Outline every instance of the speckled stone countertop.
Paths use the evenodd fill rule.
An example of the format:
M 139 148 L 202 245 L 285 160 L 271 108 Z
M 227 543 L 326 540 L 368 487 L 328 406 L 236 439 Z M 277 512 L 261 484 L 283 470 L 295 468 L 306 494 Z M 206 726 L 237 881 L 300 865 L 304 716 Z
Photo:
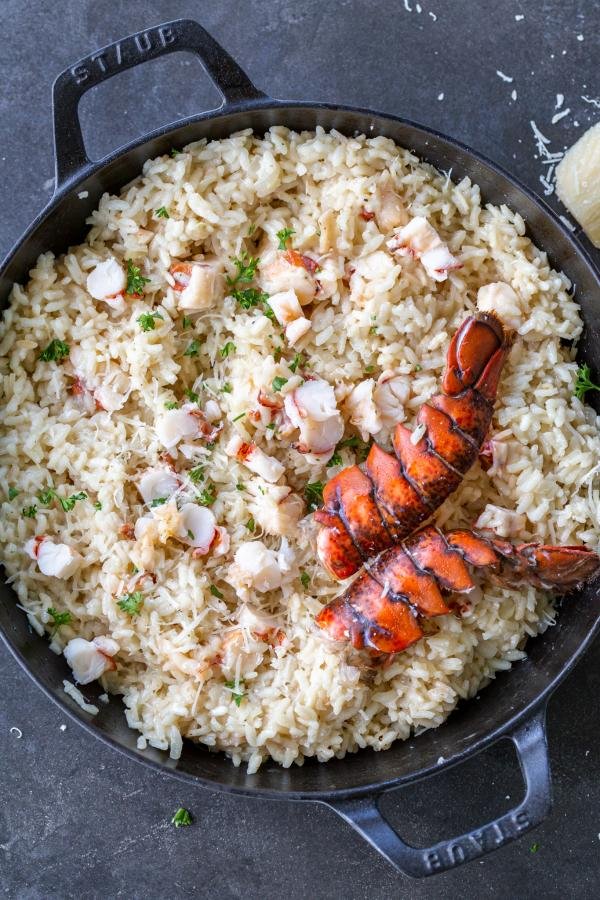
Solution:
M 554 782 L 554 812 L 538 830 L 480 861 L 421 883 L 402 878 L 326 807 L 241 798 L 193 788 L 140 766 L 91 738 L 41 694 L 0 647 L 0 895 L 21 900 L 61 898 L 280 898 L 468 898 L 499 897 L 589 898 L 597 896 L 600 871 L 600 645 L 598 641 L 549 703 L 549 740 Z M 90 51 L 124 35 L 181 15 L 197 19 L 232 53 L 258 85 L 275 97 L 319 100 L 374 107 L 415 120 L 456 137 L 503 165 L 565 214 L 552 191 L 550 154 L 559 153 L 600 117 L 599 33 L 600 5 L 584 0 L 420 0 L 305 0 L 301 4 L 290 0 L 131 0 L 119 4 L 106 0 L 3 0 L 0 11 L 4 40 L 0 63 L 2 126 L 0 165 L 3 189 L 0 249 L 4 254 L 51 195 L 53 179 L 49 85 L 60 70 Z M 127 72 L 84 98 L 82 115 L 91 155 L 97 157 L 159 124 L 215 105 L 216 93 L 191 57 L 176 55 Z M 514 755 L 505 741 L 465 765 L 389 796 L 385 807 L 404 837 L 423 845 L 475 826 L 512 805 L 523 789 Z M 180 804 L 194 812 L 195 826 L 176 830 L 168 822 Z M 544 154 L 534 136 L 534 122 L 546 141 Z

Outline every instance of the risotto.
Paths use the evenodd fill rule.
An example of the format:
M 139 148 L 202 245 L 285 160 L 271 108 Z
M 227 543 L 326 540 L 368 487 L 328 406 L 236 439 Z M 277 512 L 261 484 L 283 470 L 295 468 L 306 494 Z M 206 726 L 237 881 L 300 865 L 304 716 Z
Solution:
M 176 759 L 184 737 L 221 751 L 254 772 L 269 756 L 286 767 L 312 756 L 322 761 L 368 746 L 382 751 L 394 741 L 442 723 L 460 700 L 476 694 L 496 674 L 523 658 L 525 642 L 555 621 L 550 597 L 533 587 L 502 588 L 484 576 L 459 611 L 436 619 L 437 629 L 383 667 L 365 668 L 318 632 L 314 616 L 342 590 L 318 561 L 313 511 L 327 478 L 362 458 L 372 438 L 387 447 L 395 423 L 412 424 L 421 404 L 437 391 L 450 338 L 465 316 L 489 303 L 491 284 L 517 337 L 502 374 L 492 428 L 492 466 L 486 473 L 477 462 L 434 518 L 444 528 L 480 524 L 516 539 L 599 546 L 598 420 L 573 394 L 577 368 L 572 347 L 583 328 L 569 282 L 527 238 L 521 217 L 505 207 L 482 206 L 478 188 L 466 178 L 458 184 L 387 139 L 289 131 L 275 126 L 262 138 L 245 131 L 214 142 L 201 141 L 146 163 L 142 174 L 117 196 L 103 196 L 84 243 L 59 258 L 43 253 L 24 287 L 16 285 L 0 331 L 1 402 L 0 472 L 3 488 L 0 539 L 5 570 L 33 628 L 49 634 L 52 649 L 64 655 L 80 685 L 99 677 L 105 691 L 122 695 L 128 724 L 142 733 L 137 744 L 168 750 Z M 388 248 L 389 239 L 406 227 L 428 229 L 435 251 L 398 256 Z M 315 421 L 293 417 L 288 399 L 300 388 L 314 392 Z

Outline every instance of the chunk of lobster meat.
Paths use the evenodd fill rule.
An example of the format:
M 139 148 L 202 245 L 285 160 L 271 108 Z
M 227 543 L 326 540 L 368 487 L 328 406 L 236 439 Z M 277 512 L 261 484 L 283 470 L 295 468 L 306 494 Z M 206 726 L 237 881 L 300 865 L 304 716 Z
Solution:
M 417 216 L 398 231 L 392 239 L 387 242 L 388 248 L 394 253 L 400 256 L 409 256 L 420 260 L 428 275 L 436 281 L 446 281 L 448 271 L 462 267 L 462 263 L 451 254 L 446 244 L 442 242 L 437 232 L 425 217 Z
M 381 232 L 386 233 L 397 227 L 406 225 L 409 219 L 409 215 L 399 196 L 394 190 L 389 180 L 387 180 L 379 184 L 373 205 L 377 226 Z
M 364 441 L 368 440 L 369 436 L 376 434 L 382 429 L 383 425 L 373 396 L 375 385 L 374 379 L 369 378 L 356 385 L 351 392 L 345 402 L 345 408 L 349 415 L 350 422 L 358 428 Z
M 317 551 L 320 561 L 333 578 L 340 580 L 344 580 L 356 572 L 362 564 L 363 560 L 351 537 L 338 516 L 320 508 L 314 512 L 314 519 L 322 526 L 317 537 Z
M 250 504 L 250 509 L 255 520 L 266 534 L 278 536 L 290 536 L 296 534 L 298 523 L 304 512 L 304 504 L 301 498 L 286 485 L 269 485 L 265 487 L 257 485 L 260 490 L 256 492 L 255 485 L 249 484 L 246 489 L 253 494 Z
M 276 295 L 282 292 L 293 290 L 301 306 L 312 302 L 315 298 L 317 287 L 314 272 L 309 271 L 301 264 L 296 264 L 287 257 L 287 253 L 295 253 L 295 251 L 287 251 L 264 257 L 260 267 L 258 277 L 261 288 L 270 295 Z
M 47 576 L 66 579 L 72 576 L 80 567 L 83 561 L 82 557 L 74 548 L 67 544 L 55 542 L 44 534 L 28 540 L 25 545 L 24 549 L 28 556 L 37 562 L 40 571 Z
M 497 315 L 511 328 L 517 330 L 523 322 L 523 313 L 520 298 L 511 286 L 504 282 L 493 282 L 479 288 L 477 296 L 477 307 L 482 312 L 487 312 Z
M 200 438 L 209 443 L 214 441 L 222 429 L 209 422 L 203 412 L 194 404 L 188 403 L 179 409 L 167 410 L 161 413 L 157 420 L 155 428 L 157 436 L 162 445 L 168 450 L 176 447 L 179 442 L 186 439 Z
M 179 511 L 181 522 L 178 537 L 182 542 L 194 548 L 195 554 L 207 554 L 218 537 L 223 540 L 222 536 L 217 534 L 217 528 L 215 516 L 211 510 L 193 503 L 183 504 Z
M 113 301 L 118 297 L 123 301 L 122 295 L 127 285 L 126 275 L 122 265 L 113 256 L 97 264 L 87 277 L 86 285 L 88 293 L 96 300 Z
M 266 613 L 250 603 L 245 603 L 238 612 L 238 623 L 241 628 L 258 635 L 266 635 L 271 631 L 278 628 L 278 620 L 272 615 Z
M 378 379 L 373 392 L 373 399 L 382 423 L 386 428 L 391 428 L 406 418 L 404 408 L 410 398 L 410 382 L 407 376 L 398 375 L 390 370 L 385 370 Z
M 219 405 L 215 400 L 209 399 L 204 406 L 204 415 L 207 421 L 211 423 L 217 422 L 222 416 L 222 411 Z
M 250 541 L 242 544 L 237 550 L 234 556 L 234 564 L 230 569 L 230 575 L 235 582 L 247 588 L 251 588 L 262 593 L 277 589 L 281 586 L 283 580 L 277 553 L 269 548 L 261 541 Z
M 165 498 L 168 499 L 178 491 L 180 484 L 179 479 L 175 473 L 170 469 L 159 467 L 155 467 L 146 470 L 141 477 L 138 484 L 138 489 L 145 503 L 149 504 L 156 500 Z
M 290 289 L 271 295 L 268 302 L 278 322 L 284 326 L 303 316 L 302 308 L 294 291 Z
M 270 483 L 275 483 L 283 475 L 285 468 L 276 458 L 269 456 L 252 442 L 244 442 L 240 436 L 236 434 L 230 440 L 225 449 L 226 454 L 244 465 Z
M 178 262 L 172 265 L 169 270 L 175 282 L 175 289 L 179 294 L 177 306 L 181 310 L 192 312 L 199 312 L 211 308 L 223 297 L 222 276 L 222 266 L 216 261 L 192 261 L 188 262 Z
M 106 636 L 98 636 L 91 641 L 81 638 L 75 638 L 69 641 L 62 652 L 73 673 L 74 678 L 77 683 L 85 685 L 99 678 L 106 672 L 117 668 L 113 658 L 120 649 L 117 642 Z
M 291 423 L 300 430 L 300 442 L 298 448 L 303 452 L 318 454 L 331 454 L 343 435 L 344 425 L 342 418 L 337 409 L 335 394 L 332 385 L 321 379 L 311 379 L 286 395 L 284 401 L 285 411 Z
M 217 557 L 226 555 L 229 551 L 231 543 L 231 539 L 227 530 L 222 526 L 216 526 L 214 539 L 210 548 L 212 556 Z M 194 549 L 193 556 L 197 556 L 197 550 Z
M 294 347 L 297 343 L 311 328 L 311 321 L 302 316 L 287 324 L 285 328 L 285 335 L 290 346 Z

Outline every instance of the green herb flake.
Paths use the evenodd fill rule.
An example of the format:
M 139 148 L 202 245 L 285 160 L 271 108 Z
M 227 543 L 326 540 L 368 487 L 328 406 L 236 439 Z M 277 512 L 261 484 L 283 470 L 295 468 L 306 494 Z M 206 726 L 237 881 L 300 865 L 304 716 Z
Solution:
M 158 497 L 153 499 L 150 503 L 150 507 L 153 508 L 158 507 L 164 505 L 168 502 L 168 497 Z
M 416 364 L 413 368 L 414 373 L 415 372 L 421 372 L 423 367 L 420 364 Z
M 336 452 L 341 449 L 346 448 L 354 450 L 358 461 L 365 462 L 373 442 L 366 442 L 364 441 L 356 435 L 355 435 L 347 439 L 341 441 L 336 448 Z
M 144 285 L 150 282 L 150 279 L 142 276 L 140 267 L 134 265 L 132 259 L 126 259 L 127 273 L 127 281 L 125 293 L 129 295 L 143 295 L 144 291 Z
M 195 538 L 194 534 L 190 529 L 187 530 L 187 535 L 190 540 L 193 541 Z
M 74 507 L 77 501 L 87 499 L 87 493 L 83 492 L 79 492 L 74 494 L 67 498 L 63 498 L 59 497 L 59 502 L 62 508 L 66 512 L 70 512 Z
M 183 392 L 189 401 L 193 403 L 199 403 L 199 394 L 188 388 L 186 388 Z
M 540 848 L 540 844 L 536 842 L 531 845 L 530 849 L 530 853 L 537 853 Z
M 253 234 L 257 227 L 255 223 L 251 223 L 248 228 L 247 235 L 250 236 Z
M 193 819 L 190 813 L 187 809 L 183 808 L 179 808 L 173 816 L 170 823 L 176 827 L 189 826 L 193 824 Z
M 60 613 L 53 607 L 48 607 L 46 611 L 48 615 L 52 618 L 52 624 L 53 628 L 51 634 L 53 638 L 60 628 L 62 626 L 70 623 L 72 619 L 71 612 L 67 611 Z
M 276 236 L 278 239 L 278 249 L 283 251 L 287 249 L 287 246 L 290 240 L 292 235 L 296 233 L 294 230 L 286 227 L 276 232 Z
M 162 320 L 165 318 L 159 313 L 142 313 L 136 320 L 144 332 L 147 332 L 155 330 L 156 324 L 155 320 Z
M 191 318 L 187 316 L 184 316 L 182 320 L 182 326 L 183 330 L 186 330 L 191 327 L 193 323 Z
M 20 490 L 14 487 L 9 487 L 8 492 L 8 500 L 11 501 L 17 497 L 21 492 Z
M 327 467 L 332 467 L 342 465 L 342 457 L 336 450 L 326 464 Z
M 32 505 L 27 507 L 22 508 L 22 515 L 27 518 L 35 518 L 37 514 L 37 505 Z
M 252 257 L 245 250 L 236 258 L 231 258 L 236 269 L 236 273 L 234 277 L 227 276 L 226 279 L 228 286 L 233 287 L 240 283 L 245 284 L 250 283 L 255 277 L 257 267 L 260 261 L 259 258 Z
M 102 503 L 99 501 L 95 501 L 93 505 L 95 510 L 99 511 L 102 510 Z
M 265 316 L 274 322 L 276 319 L 275 314 L 272 308 L 266 299 L 263 303 L 263 312 Z
M 175 148 L 172 148 L 170 152 L 170 156 L 173 158 L 174 158 L 181 153 L 181 151 Z
M 323 490 L 324 486 L 322 482 L 316 482 L 312 483 L 308 483 L 304 489 L 304 496 L 308 505 L 309 511 L 313 511 L 321 505 L 323 501 Z
M 300 366 L 304 363 L 304 359 L 302 354 L 296 353 L 293 360 L 289 365 L 289 369 L 295 374 L 299 366 Z
M 244 418 L 247 414 L 246 412 L 243 412 L 241 413 L 232 419 L 232 422 L 236 422 Z
M 226 358 L 232 353 L 236 353 L 236 346 L 233 342 L 229 341 L 220 349 L 219 352 L 222 358 Z
M 214 584 L 210 584 L 210 591 L 211 595 L 219 599 L 224 599 L 224 595 Z
M 225 687 L 231 691 L 233 700 L 238 708 L 240 706 L 241 702 L 245 695 L 241 688 L 244 683 L 244 679 L 239 679 L 238 683 L 234 680 L 228 681 L 225 682 Z
M 165 206 L 162 206 L 155 210 L 155 214 L 157 218 L 166 218 L 166 219 L 170 218 L 169 212 Z
M 579 400 L 583 400 L 585 394 L 591 390 L 600 390 L 600 386 L 591 381 L 591 372 L 590 368 L 586 363 L 577 370 L 577 376 L 574 389 L 574 394 Z
M 231 291 L 231 295 L 238 303 L 240 307 L 247 310 L 258 306 L 264 303 L 268 300 L 269 295 L 256 288 L 249 288 L 241 290 L 236 289 Z
M 239 491 L 244 491 L 245 489 L 245 484 L 240 482 L 239 481 L 236 485 L 236 489 Z
M 278 346 L 274 349 L 273 355 L 274 361 L 277 363 L 281 360 L 282 356 L 282 348 Z
M 52 361 L 56 362 L 60 362 L 64 359 L 69 356 L 70 349 L 69 344 L 57 339 L 53 339 L 39 355 L 39 359 L 46 362 Z
M 255 526 L 256 527 L 254 518 L 251 516 L 247 522 L 246 525 L 247 530 L 251 532 L 252 534 L 255 530 Z
M 196 502 L 202 506 L 209 507 L 216 501 L 216 490 L 214 484 L 209 483 L 206 487 L 200 494 L 196 495 Z
M 271 432 L 275 433 L 277 429 L 277 424 L 274 422 L 272 422 L 266 425 L 267 429 L 273 431 Z
M 301 574 L 300 579 L 302 584 L 305 589 L 309 586 L 310 581 L 310 577 L 308 573 L 304 570 Z
M 53 505 L 57 497 L 56 491 L 52 487 L 48 487 L 48 488 L 44 490 L 37 493 L 37 498 L 41 505 L 47 508 Z
M 139 591 L 134 591 L 136 592 L 124 594 L 117 602 L 117 604 L 122 611 L 132 616 L 139 614 L 141 608 L 143 604 L 144 600 L 143 594 Z
M 223 393 L 231 394 L 233 390 L 231 383 L 227 382 L 225 382 L 220 389 Z
M 365 374 L 372 374 L 375 370 L 375 366 L 373 365 L 368 365 L 364 367 Z
M 272 382 L 272 387 L 275 392 L 279 392 L 284 386 L 288 381 L 288 379 L 280 376 L 276 376 Z
M 369 333 L 370 335 L 374 335 L 378 334 L 378 330 L 377 325 L 371 325 L 369 329 Z
M 178 402 L 174 401 L 169 401 L 164 403 L 164 405 L 167 410 L 172 410 L 180 408 Z
M 194 484 L 198 484 L 204 480 L 204 476 L 205 466 L 198 466 L 189 471 L 189 476 L 191 480 Z
M 182 356 L 189 357 L 194 357 L 198 356 L 199 351 L 201 344 L 199 340 L 195 339 L 189 343 Z

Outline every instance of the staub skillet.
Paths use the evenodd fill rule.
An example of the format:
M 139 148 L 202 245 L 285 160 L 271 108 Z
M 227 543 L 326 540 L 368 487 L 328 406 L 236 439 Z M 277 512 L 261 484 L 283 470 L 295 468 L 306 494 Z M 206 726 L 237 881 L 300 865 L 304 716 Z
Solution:
M 600 626 L 599 587 L 589 587 L 564 603 L 556 626 L 528 645 L 528 657 L 485 689 L 480 702 L 465 702 L 444 725 L 410 742 L 398 742 L 385 752 L 362 751 L 324 764 L 312 763 L 287 769 L 267 764 L 251 777 L 223 756 L 188 743 L 178 762 L 151 748 L 141 752 L 136 749 L 137 733 L 127 727 L 121 702 L 114 696 L 95 718 L 85 713 L 62 692 L 63 679 L 70 674 L 64 659 L 50 652 L 47 641 L 32 633 L 10 587 L 1 585 L 0 631 L 9 650 L 44 692 L 98 739 L 138 760 L 198 785 L 252 796 L 326 803 L 399 870 L 414 877 L 431 875 L 473 859 L 511 841 L 542 821 L 551 808 L 551 785 L 545 733 L 545 710 L 549 697 L 584 652 Z M 39 253 L 50 249 L 58 254 L 84 239 L 86 219 L 104 191 L 115 192 L 140 172 L 144 161 L 204 137 L 219 138 L 249 127 L 260 133 L 276 123 L 295 129 L 334 128 L 341 132 L 385 135 L 458 179 L 467 175 L 481 187 L 485 201 L 508 204 L 524 216 L 530 237 L 548 252 L 551 262 L 576 284 L 585 324 L 579 357 L 597 371 L 600 367 L 600 281 L 589 258 L 548 208 L 497 166 L 453 140 L 408 121 L 367 110 L 313 103 L 275 101 L 256 88 L 232 58 L 195 21 L 176 20 L 127 37 L 84 58 L 58 76 L 53 91 L 56 167 L 56 188 L 53 198 L 1 265 L 0 290 L 4 306 L 13 282 L 24 283 Z M 525 799 L 514 809 L 476 830 L 426 848 L 416 848 L 403 841 L 377 809 L 382 793 L 459 763 L 502 738 L 514 742 L 526 784 Z M 78 117 L 78 102 L 90 88 L 128 68 L 178 50 L 196 54 L 224 99 L 220 108 L 165 126 L 94 163 L 87 158 Z M 100 692 L 94 684 L 85 689 L 91 699 Z

